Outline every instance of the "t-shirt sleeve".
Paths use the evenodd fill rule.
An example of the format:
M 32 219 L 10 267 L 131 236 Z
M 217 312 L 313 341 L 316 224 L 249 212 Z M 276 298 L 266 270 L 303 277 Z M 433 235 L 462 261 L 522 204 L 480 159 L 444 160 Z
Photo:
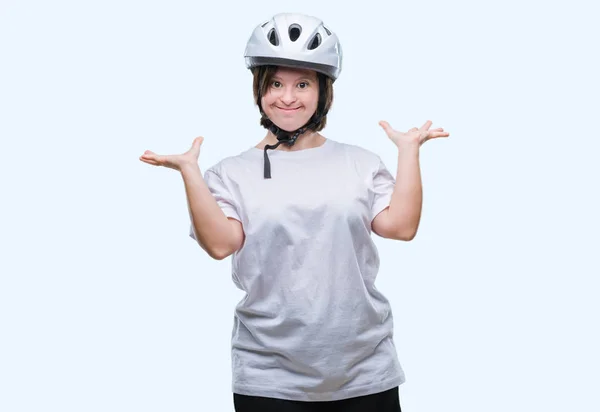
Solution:
M 372 180 L 373 200 L 371 210 L 371 221 L 390 204 L 393 191 L 396 183 L 394 177 L 386 167 L 380 157 L 379 159 L 379 165 Z
M 240 215 L 238 212 L 238 204 L 232 192 L 225 183 L 221 177 L 212 169 L 208 169 L 204 175 L 204 179 L 211 193 L 226 216 L 241 221 Z M 189 236 L 195 240 L 197 240 L 195 234 L 193 225 L 191 222 L 191 213 L 190 216 L 190 223 Z

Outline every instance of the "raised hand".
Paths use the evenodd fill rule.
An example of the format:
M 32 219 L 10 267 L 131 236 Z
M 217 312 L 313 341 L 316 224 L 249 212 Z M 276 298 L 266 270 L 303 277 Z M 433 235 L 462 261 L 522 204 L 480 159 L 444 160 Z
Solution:
M 144 153 L 139 159 L 146 163 L 157 166 L 162 166 L 176 170 L 181 171 L 181 168 L 187 164 L 197 164 L 200 152 L 200 149 L 204 139 L 203 137 L 196 137 L 194 140 L 190 149 L 186 152 L 182 154 L 172 155 L 159 155 L 151 151 L 147 150 Z
M 421 128 L 414 127 L 406 132 L 395 131 L 386 121 L 380 121 L 379 124 L 385 131 L 388 136 L 398 147 L 409 146 L 416 146 L 418 147 L 426 141 L 435 138 L 450 136 L 448 132 L 444 132 L 443 128 L 429 129 L 432 123 L 429 119 Z

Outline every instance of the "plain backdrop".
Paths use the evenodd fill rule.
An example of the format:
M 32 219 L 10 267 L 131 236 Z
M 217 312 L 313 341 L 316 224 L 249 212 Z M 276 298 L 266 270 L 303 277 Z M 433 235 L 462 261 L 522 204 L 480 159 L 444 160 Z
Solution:
M 424 201 L 420 231 L 411 243 L 375 238 L 382 262 L 376 286 L 390 300 L 395 320 L 394 338 L 407 380 L 399 389 L 404 412 L 599 411 L 599 312 L 599 115 L 598 10 L 592 1 L 367 1 L 358 3 L 325 1 L 54 1 L 0 0 L 0 210 L 0 408 L 3 412 L 232 411 L 230 344 L 235 306 L 244 295 L 231 281 L 231 260 L 214 261 L 188 236 L 189 218 L 180 173 L 142 163 L 138 157 L 147 149 L 163 154 L 185 152 L 196 136 L 205 136 L 199 161 L 201 171 L 258 143 L 264 135 L 252 97 L 250 72 L 244 66 L 243 51 L 253 28 L 278 12 L 300 12 L 320 17 L 341 39 L 345 58 L 324 136 L 373 150 L 395 176 L 398 150 L 377 124 L 380 119 L 403 131 L 431 120 L 451 133 L 450 138 L 431 140 L 420 148 Z

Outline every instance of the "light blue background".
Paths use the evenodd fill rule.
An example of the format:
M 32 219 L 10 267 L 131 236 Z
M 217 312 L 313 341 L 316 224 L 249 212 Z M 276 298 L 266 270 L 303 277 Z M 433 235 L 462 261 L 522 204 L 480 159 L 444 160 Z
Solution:
M 264 136 L 252 98 L 251 75 L 244 67 L 243 50 L 253 28 L 277 12 L 296 11 L 319 16 L 342 39 L 344 63 L 325 137 L 360 145 L 380 155 L 392 173 L 396 172 L 397 150 L 376 122 L 383 119 L 402 131 L 430 120 L 452 133 L 450 139 L 429 141 L 420 149 L 425 202 L 418 236 L 409 243 L 376 238 L 382 263 L 377 286 L 391 300 L 395 321 L 395 341 L 408 381 L 400 387 L 401 406 L 407 412 L 454 411 L 599 411 L 599 266 L 598 260 L 599 114 L 598 13 L 590 1 L 371 1 L 353 4 L 319 1 L 32 1 L 0 0 L 0 129 L 1 145 L 0 410 L 8 412 L 35 411 L 233 411 L 229 349 L 234 308 L 243 295 L 230 280 L 230 259 L 215 262 L 188 236 L 189 220 L 181 176 L 171 169 L 154 167 L 137 160 L 146 148 L 162 154 L 187 151 L 196 135 L 205 137 L 199 161 L 202 170 L 259 142 Z

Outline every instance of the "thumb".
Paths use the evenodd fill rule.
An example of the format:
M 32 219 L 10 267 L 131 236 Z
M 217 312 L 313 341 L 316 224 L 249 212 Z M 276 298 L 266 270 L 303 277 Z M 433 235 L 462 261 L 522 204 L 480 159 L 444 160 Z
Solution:
M 199 151 L 204 139 L 204 138 L 200 136 L 194 139 L 191 149 L 193 151 Z
M 203 141 L 203 137 L 198 137 L 193 140 L 192 146 L 190 148 L 186 153 L 190 153 L 197 157 L 199 156 L 200 152 L 200 148 Z
M 392 128 L 387 121 L 380 121 L 379 124 L 389 136 L 390 132 L 391 134 L 393 130 Z

